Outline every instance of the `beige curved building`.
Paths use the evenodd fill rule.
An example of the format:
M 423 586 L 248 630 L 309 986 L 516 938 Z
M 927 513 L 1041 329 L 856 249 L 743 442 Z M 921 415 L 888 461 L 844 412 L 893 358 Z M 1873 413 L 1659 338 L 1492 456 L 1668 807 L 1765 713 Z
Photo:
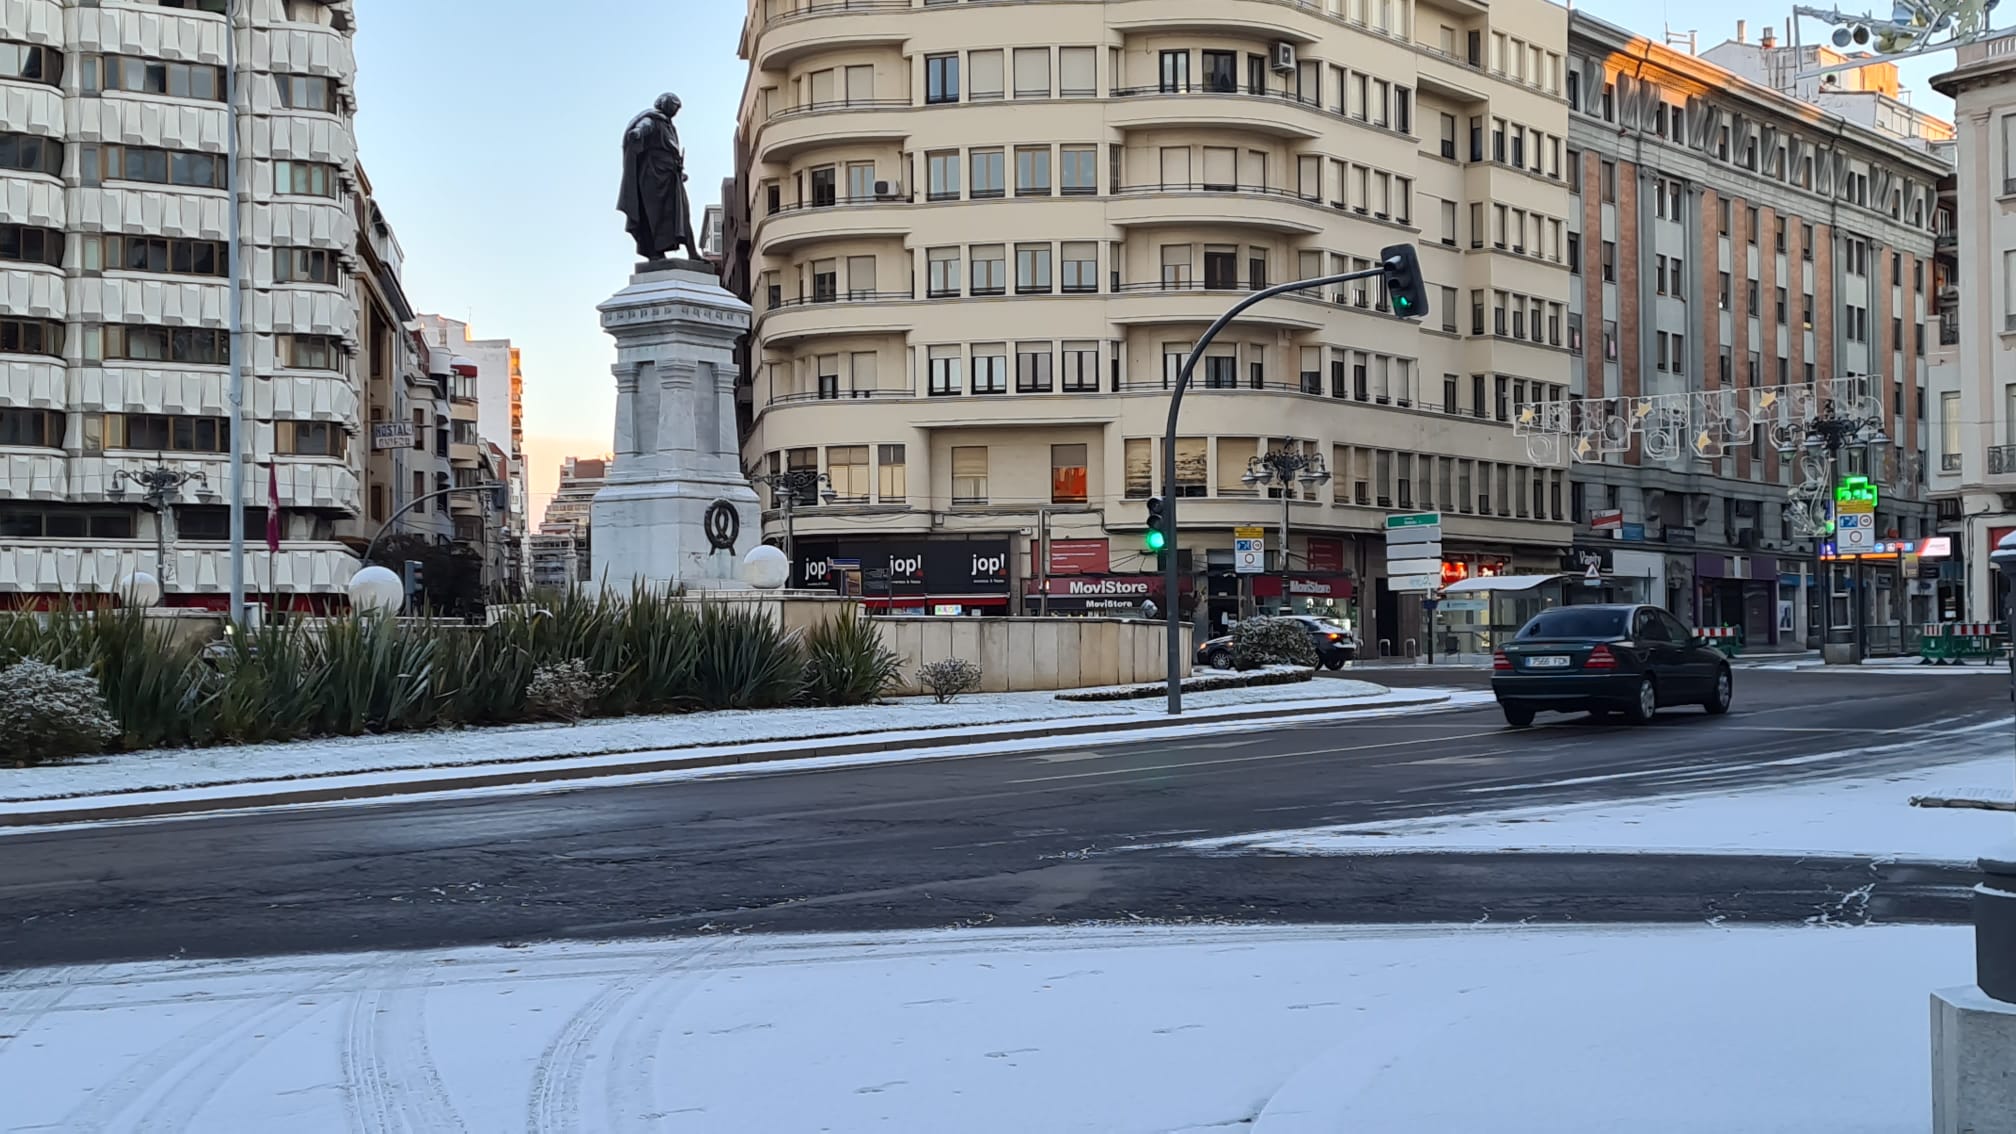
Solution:
M 1570 537 L 1565 469 L 1536 465 L 1507 421 L 1517 404 L 1563 397 L 1569 380 L 1564 159 L 1566 10 L 1540 0 L 820 0 L 753 0 L 740 47 L 751 68 L 740 111 L 736 189 L 728 205 L 726 277 L 755 307 L 745 378 L 746 462 L 754 472 L 818 471 L 829 479 L 788 511 L 800 579 L 886 591 L 894 605 L 944 612 L 1095 612 L 1163 598 L 1141 540 L 1175 363 L 1211 320 L 1253 287 L 1367 266 L 1385 244 L 1418 242 L 1433 310 L 1418 326 L 1386 315 L 1377 283 L 1259 305 L 1217 341 L 1186 400 L 1177 455 L 1185 575 L 1212 623 L 1238 612 L 1231 562 L 1235 527 L 1266 528 L 1271 571 L 1253 586 L 1261 607 L 1280 606 L 1279 531 L 1288 510 L 1292 604 L 1371 620 L 1397 651 L 1418 632 L 1419 606 L 1385 594 L 1382 529 L 1390 512 L 1444 512 L 1446 572 L 1559 569 Z M 1283 500 L 1245 480 L 1251 458 L 1284 447 L 1323 458 L 1334 479 Z M 772 498 L 765 529 L 781 536 L 786 511 Z
M 334 600 L 356 566 L 341 537 L 355 534 L 367 444 L 359 442 L 357 230 L 352 9 L 349 0 L 237 0 L 235 29 L 221 0 L 0 0 L 0 607 L 43 603 L 59 595 L 110 591 L 125 572 L 154 569 L 157 518 L 138 487 L 115 476 L 161 463 L 205 477 L 182 485 L 169 501 L 168 602 L 221 604 L 229 577 L 224 498 L 228 445 L 228 343 L 227 36 L 236 37 L 246 370 L 248 592 L 290 603 Z M 277 483 L 283 550 L 269 555 L 263 546 L 269 493 Z

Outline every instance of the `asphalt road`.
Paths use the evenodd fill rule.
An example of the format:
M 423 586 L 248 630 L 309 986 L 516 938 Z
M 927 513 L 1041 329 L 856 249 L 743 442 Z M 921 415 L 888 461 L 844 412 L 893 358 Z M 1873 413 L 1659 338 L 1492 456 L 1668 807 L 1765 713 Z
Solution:
M 1327 921 L 1794 921 L 1809 918 L 1964 921 L 1970 874 L 1948 867 L 1836 859 L 1521 854 L 1357 857 L 1229 856 L 1147 847 L 1206 836 L 1918 768 L 1971 753 L 1937 741 L 1959 727 L 2008 716 L 2006 678 L 1739 672 L 1736 710 L 1723 719 L 1675 709 L 1645 728 L 1547 716 L 1535 730 L 1510 732 L 1493 709 L 803 773 L 759 773 L 654 785 L 259 813 L 20 834 L 0 838 L 0 966 L 679 933 L 1054 924 L 1091 919 Z M 1487 674 L 1384 670 L 1386 684 L 1482 684 Z

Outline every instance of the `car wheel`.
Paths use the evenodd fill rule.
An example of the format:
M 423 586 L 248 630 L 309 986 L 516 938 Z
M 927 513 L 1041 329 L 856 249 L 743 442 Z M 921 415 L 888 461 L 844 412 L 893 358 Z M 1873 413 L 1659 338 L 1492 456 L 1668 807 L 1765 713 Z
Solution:
M 1509 726 L 1513 728 L 1526 728 L 1532 726 L 1536 714 L 1532 708 L 1516 705 L 1506 704 L 1501 706 L 1505 718 Z
M 1224 670 L 1231 667 L 1232 657 L 1229 651 L 1221 650 L 1215 650 L 1206 655 L 1205 663 L 1208 668 Z
M 1728 712 L 1733 696 L 1733 679 L 1731 671 L 1728 666 L 1720 666 L 1717 671 L 1713 689 L 1704 706 L 1710 715 L 1722 715 Z
M 1341 671 L 1344 667 L 1346 659 L 1339 655 L 1327 659 L 1322 662 L 1323 668 L 1333 671 Z
M 1650 723 L 1656 714 L 1658 705 L 1656 687 L 1651 677 L 1642 679 L 1635 693 L 1633 701 L 1625 710 L 1627 718 L 1634 724 L 1643 724 Z

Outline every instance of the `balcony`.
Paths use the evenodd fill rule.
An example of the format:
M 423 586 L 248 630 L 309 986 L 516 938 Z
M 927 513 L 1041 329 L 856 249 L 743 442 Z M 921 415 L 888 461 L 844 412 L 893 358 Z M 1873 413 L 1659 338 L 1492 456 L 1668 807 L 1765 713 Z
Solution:
M 1239 226 L 1292 235 L 1320 234 L 1328 221 L 1322 204 L 1290 190 L 1255 185 L 1191 184 L 1157 183 L 1119 188 L 1107 210 L 1110 222 L 1121 227 L 1142 227 L 1168 225 L 1197 226 Z M 1238 201 L 1236 207 L 1227 208 L 1228 201 Z
M 1303 140 L 1318 139 L 1322 132 L 1313 121 L 1298 121 L 1281 112 L 1282 107 L 1298 107 L 1313 117 L 1328 114 L 1316 99 L 1291 92 L 1242 86 L 1236 84 L 1170 83 L 1153 86 L 1116 88 L 1112 93 L 1115 103 L 1108 113 L 1108 124 L 1122 130 L 1158 127 L 1222 128 Z
M 1987 451 L 1987 470 L 1990 475 L 2016 475 L 2016 445 L 2000 445 L 1990 447 Z
M 54 541 L 15 540 L 0 548 L 0 592 L 115 593 L 120 579 L 136 571 L 156 572 L 155 550 L 151 539 L 126 541 L 65 539 Z M 275 555 L 263 550 L 244 556 L 247 591 L 257 593 L 342 595 L 360 565 L 352 552 L 340 545 L 323 543 L 304 544 L 290 541 Z M 221 594 L 229 590 L 229 549 L 203 541 L 183 540 L 170 547 L 172 575 L 163 586 L 168 595 Z

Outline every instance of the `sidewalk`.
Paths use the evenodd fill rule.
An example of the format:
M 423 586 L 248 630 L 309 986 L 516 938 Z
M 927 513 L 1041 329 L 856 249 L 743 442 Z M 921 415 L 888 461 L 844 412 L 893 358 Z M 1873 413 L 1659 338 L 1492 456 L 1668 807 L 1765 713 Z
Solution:
M 846 764 L 980 755 L 1012 749 L 1039 750 L 1107 735 L 1142 740 L 1220 730 L 1231 724 L 1301 723 L 1434 710 L 1477 702 L 1475 693 L 1428 689 L 1391 690 L 1373 683 L 1323 678 L 1306 684 L 1185 693 L 1183 717 L 1168 718 L 1162 698 L 1111 702 L 1066 702 L 1049 692 L 966 696 L 947 706 L 912 697 L 858 708 L 699 713 L 555 725 L 518 726 L 305 741 L 295 743 L 121 754 L 41 767 L 0 770 L 0 830 L 62 823 L 124 820 L 258 807 L 344 802 L 450 791 L 509 789 L 553 790 L 559 785 L 715 772 L 747 773 L 751 764 L 782 771 Z

